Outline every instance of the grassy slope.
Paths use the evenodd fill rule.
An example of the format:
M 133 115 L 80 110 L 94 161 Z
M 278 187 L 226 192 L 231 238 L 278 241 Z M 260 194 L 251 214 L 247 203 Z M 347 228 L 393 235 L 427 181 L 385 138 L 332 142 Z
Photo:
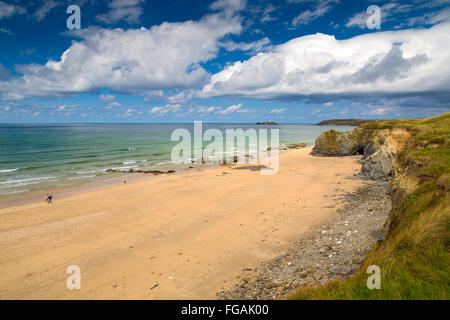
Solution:
M 406 128 L 415 135 L 415 146 L 399 155 L 399 159 L 403 167 L 408 167 L 408 171 L 420 179 L 420 183 L 415 192 L 407 197 L 392 214 L 395 225 L 385 241 L 376 245 L 365 259 L 360 272 L 345 280 L 333 282 L 321 287 L 309 287 L 300 289 L 291 299 L 450 299 L 450 184 L 450 113 L 435 118 L 382 121 L 363 124 L 362 128 L 373 129 L 380 129 L 398 127 Z M 365 273 L 369 265 L 378 265 L 381 269 L 381 290 L 369 290 L 365 284 L 369 275 Z

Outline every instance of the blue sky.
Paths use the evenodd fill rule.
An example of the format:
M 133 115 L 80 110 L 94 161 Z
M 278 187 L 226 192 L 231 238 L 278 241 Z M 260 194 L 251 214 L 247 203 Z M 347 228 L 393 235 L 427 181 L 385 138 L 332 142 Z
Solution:
M 426 117 L 450 112 L 450 0 L 411 1 L 280 0 L 270 1 L 218 0 L 161 1 L 153 0 L 74 1 L 54 0 L 28 1 L 0 0 L 0 123 L 55 122 L 189 122 L 196 120 L 211 122 L 239 122 L 250 123 L 270 120 L 287 123 L 312 123 L 331 118 L 379 118 Z M 68 30 L 66 9 L 73 3 L 81 8 L 81 30 Z M 366 22 L 374 15 L 366 11 L 371 4 L 379 7 L 381 15 L 380 29 L 369 29 Z

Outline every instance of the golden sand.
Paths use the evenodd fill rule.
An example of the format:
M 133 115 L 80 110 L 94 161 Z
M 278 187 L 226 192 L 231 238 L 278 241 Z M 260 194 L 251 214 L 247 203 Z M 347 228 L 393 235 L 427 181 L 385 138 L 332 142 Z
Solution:
M 217 291 L 222 288 L 232 287 L 243 268 L 258 267 L 260 263 L 281 254 L 289 242 L 300 238 L 324 221 L 337 216 L 335 208 L 326 208 L 333 203 L 333 195 L 355 190 L 362 181 L 345 178 L 358 172 L 361 166 L 354 157 L 336 158 L 320 158 L 309 155 L 311 148 L 290 151 L 280 155 L 280 169 L 276 175 L 262 176 L 259 171 L 241 169 L 231 166 L 156 178 L 87 191 L 55 199 L 51 206 L 43 201 L 0 209 L 0 299 L 214 299 Z M 78 265 L 81 270 L 81 290 L 69 290 L 66 286 L 66 270 L 69 265 Z

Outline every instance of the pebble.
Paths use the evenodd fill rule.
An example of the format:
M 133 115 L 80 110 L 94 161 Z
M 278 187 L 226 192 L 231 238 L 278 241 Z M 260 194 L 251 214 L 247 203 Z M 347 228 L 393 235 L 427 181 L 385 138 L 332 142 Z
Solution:
M 366 255 L 377 241 L 384 240 L 382 229 L 391 209 L 391 201 L 386 192 L 388 181 L 368 181 L 363 186 L 353 193 L 344 195 L 342 200 L 334 199 L 339 206 L 337 218 L 322 226 L 303 240 L 289 242 L 289 248 L 274 259 L 264 262 L 257 268 L 258 272 L 252 272 L 252 278 L 247 277 L 252 268 L 245 268 L 234 287 L 221 290 L 215 294 L 220 299 L 282 299 L 287 297 L 297 289 L 305 285 L 312 286 L 322 285 L 330 281 L 347 277 L 359 270 L 360 266 Z

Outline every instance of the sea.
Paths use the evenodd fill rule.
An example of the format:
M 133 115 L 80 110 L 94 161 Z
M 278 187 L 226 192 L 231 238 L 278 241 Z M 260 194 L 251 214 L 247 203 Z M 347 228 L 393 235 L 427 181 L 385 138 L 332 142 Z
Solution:
M 101 179 L 107 179 L 118 172 L 133 169 L 154 169 L 172 167 L 176 170 L 180 165 L 171 164 L 171 151 L 178 141 L 171 141 L 172 132 L 177 129 L 186 129 L 193 135 L 193 123 L 188 124 L 0 124 L 0 201 L 9 197 L 19 195 L 56 188 L 80 185 Z M 324 131 L 331 129 L 342 131 L 350 131 L 353 127 L 347 126 L 322 126 L 303 124 L 262 125 L 248 124 L 231 124 L 203 123 L 203 132 L 209 128 L 219 129 L 225 138 L 225 129 L 268 129 L 279 129 L 279 142 L 281 148 L 293 143 L 306 143 L 313 146 L 316 138 Z M 204 146 L 210 143 L 204 141 Z

